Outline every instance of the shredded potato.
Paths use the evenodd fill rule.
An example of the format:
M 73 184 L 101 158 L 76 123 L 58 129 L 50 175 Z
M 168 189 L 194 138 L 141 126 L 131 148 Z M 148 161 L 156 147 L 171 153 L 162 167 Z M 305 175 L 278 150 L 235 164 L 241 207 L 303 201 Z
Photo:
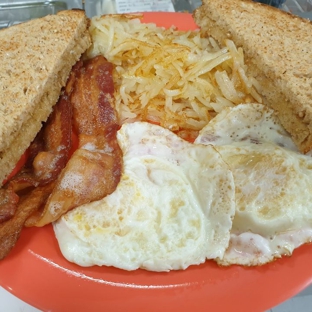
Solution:
M 153 24 L 145 24 L 140 22 L 140 15 L 109 15 L 92 18 L 90 30 L 94 42 L 87 54 L 91 57 L 101 54 L 115 65 L 116 101 L 116 107 L 121 123 L 137 120 L 143 120 L 157 123 L 173 131 L 186 130 L 195 131 L 199 130 L 217 113 L 227 106 L 250 102 L 261 102 L 261 98 L 257 92 L 255 86 L 256 81 L 246 75 L 246 68 L 242 49 L 237 49 L 233 42 L 229 40 L 226 41 L 226 46 L 221 48 L 212 38 L 202 38 L 199 31 L 179 31 L 173 27 L 169 29 L 160 28 Z

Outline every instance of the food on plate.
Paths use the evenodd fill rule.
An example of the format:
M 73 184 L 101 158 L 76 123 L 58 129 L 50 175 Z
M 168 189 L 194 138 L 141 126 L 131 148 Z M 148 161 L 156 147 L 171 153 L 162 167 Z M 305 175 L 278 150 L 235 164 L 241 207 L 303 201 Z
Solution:
M 154 271 L 166 271 L 186 268 L 190 265 L 203 263 L 206 259 L 222 258 L 229 241 L 229 236 L 235 209 L 234 200 L 235 199 L 233 177 L 227 165 L 213 146 L 196 145 L 189 143 L 163 127 L 144 122 L 125 123 L 117 133 L 118 141 L 123 153 L 123 169 L 121 179 L 115 191 L 101 200 L 78 207 L 68 212 L 53 225 L 63 255 L 69 260 L 82 266 L 101 265 L 113 266 L 128 270 L 142 268 Z
M 0 54 L 3 61 L 0 70 L 0 89 L 1 139 L 0 144 L 1 156 L 0 160 L 1 170 L 0 175 L 1 183 L 10 173 L 27 148 L 31 145 L 28 162 L 20 173 L 0 191 L 0 209 L 1 221 L 0 225 L 1 259 L 11 250 L 19 236 L 26 220 L 46 199 L 49 192 L 53 186 L 54 180 L 64 164 L 68 155 L 66 132 L 62 131 L 63 127 L 67 122 L 65 114 L 68 110 L 67 99 L 68 94 L 63 90 L 61 95 L 61 90 L 65 85 L 73 66 L 78 60 L 91 43 L 88 28 L 88 21 L 83 11 L 63 11 L 56 15 L 49 16 L 11 27 L 0 31 L 1 45 Z M 50 114 L 50 130 L 47 135 L 42 130 L 42 137 L 36 140 L 36 136 Z M 40 161 L 34 162 L 33 171 L 29 173 L 29 162 L 33 161 L 37 151 L 41 151 Z M 30 193 L 20 197 L 17 193 L 31 188 L 36 188 Z M 51 116 L 54 105 L 56 108 Z M 60 96 L 59 104 L 55 106 L 58 101 Z
M 233 106 L 243 101 L 261 100 L 253 86 L 253 80 L 244 74 L 245 67 L 242 50 L 238 50 L 230 40 L 227 47 L 222 49 L 212 40 L 201 38 L 198 31 L 188 32 L 181 32 L 174 29 L 165 30 L 152 24 L 141 24 L 137 15 L 112 15 L 92 18 L 90 29 L 93 44 L 87 53 L 87 58 L 102 55 L 115 66 L 114 79 L 116 88 L 115 97 L 115 105 L 122 127 L 119 133 L 119 143 L 123 151 L 123 169 L 120 183 L 112 194 L 99 201 L 78 207 L 71 212 L 66 213 L 54 227 L 62 251 L 66 258 L 81 265 L 111 265 L 130 270 L 141 268 L 158 271 L 185 268 L 192 264 L 202 263 L 206 259 L 221 258 L 229 242 L 229 231 L 231 227 L 233 198 L 228 194 L 229 201 L 223 200 L 225 190 L 233 195 L 233 188 L 220 187 L 224 183 L 231 186 L 231 175 L 226 179 L 223 172 L 216 173 L 203 171 L 206 175 L 201 187 L 206 186 L 204 191 L 199 186 L 200 168 L 195 168 L 190 181 L 174 184 L 170 179 L 177 180 L 177 177 L 167 177 L 162 166 L 166 167 L 169 176 L 170 166 L 162 164 L 171 155 L 161 154 L 145 178 L 138 170 L 147 166 L 141 159 L 137 160 L 139 167 L 128 168 L 129 149 L 138 149 L 145 145 L 150 147 L 151 151 L 145 151 L 147 157 L 154 151 L 163 152 L 162 142 L 158 142 L 161 135 L 172 139 L 166 142 L 167 152 L 178 149 L 182 158 L 195 157 L 197 148 L 177 137 L 166 128 L 178 132 L 198 131 L 218 112 L 225 106 Z M 218 223 L 209 214 L 209 219 L 201 212 L 203 219 L 199 224 L 191 219 L 192 230 L 199 233 L 196 238 L 188 237 L 190 224 L 184 227 L 172 223 L 175 216 L 170 216 L 171 206 L 177 200 L 177 193 L 186 195 L 182 202 L 188 203 L 189 207 L 181 206 L 180 213 L 185 216 L 192 213 L 194 206 L 207 214 L 211 211 L 224 221 Z M 145 123 L 132 135 L 121 136 L 123 129 L 133 129 L 129 123 L 144 120 L 159 124 L 162 128 Z M 188 160 L 182 166 L 173 167 L 178 160 L 170 160 L 175 172 L 193 164 Z M 148 178 L 160 171 L 160 186 Z M 207 162 L 214 160 L 209 154 L 218 156 L 210 147 Z M 162 220 L 162 215 L 169 214 L 169 220 Z M 138 136 L 138 142 L 132 143 L 134 134 Z M 164 199 L 159 201 L 158 193 L 163 194 Z M 156 137 L 153 133 L 158 131 L 162 133 Z M 187 148 L 177 148 L 183 143 Z M 216 235 L 214 239 L 210 237 L 213 231 Z M 146 243 L 153 235 L 153 241 Z M 216 201 L 215 197 L 220 197 L 221 201 Z M 164 228 L 162 233 L 157 227 Z M 177 259 L 179 253 L 184 256 Z M 200 101 L 206 101 L 205 106 Z M 215 183 L 220 184 L 217 189 Z M 136 161 L 130 158 L 129 162 Z
M 262 63 L 245 62 L 242 48 L 235 45 L 237 38 L 233 33 L 233 40 L 216 37 L 222 44 L 207 36 L 208 23 L 202 15 L 208 7 L 208 0 L 194 15 L 202 30 L 182 32 L 174 28 L 166 29 L 139 22 L 141 15 L 109 15 L 92 18 L 89 27 L 92 44 L 72 69 L 65 87 L 59 90 L 60 97 L 51 115 L 28 149 L 28 158 L 22 170 L 6 183 L 0 194 L 0 244 L 3 258 L 14 245 L 23 226 L 43 226 L 54 221 L 54 229 L 61 251 L 65 258 L 82 266 L 105 265 L 131 270 L 139 268 L 156 271 L 177 270 L 212 259 L 221 264 L 261 265 L 283 255 L 290 255 L 295 248 L 311 240 L 310 196 L 311 162 L 309 157 L 301 154 L 302 146 L 292 139 L 280 124 L 281 115 L 262 103 L 258 89 L 265 98 L 264 103 L 274 107 L 263 87 L 263 75 L 252 71 Z M 76 150 L 72 149 L 72 126 L 78 138 Z M 307 191 L 298 199 L 297 192 L 302 189 Z M 269 74 L 266 84 L 271 83 Z
M 73 68 L 65 88 L 63 87 L 59 100 L 50 116 L 28 149 L 28 157 L 26 163 L 17 174 L 7 181 L 0 191 L 1 203 L 0 207 L 3 218 L 0 224 L 0 232 L 1 258 L 5 257 L 14 245 L 24 225 L 29 226 L 41 226 L 53 222 L 62 214 L 78 205 L 99 199 L 113 191 L 120 179 L 121 165 L 121 152 L 116 140 L 116 132 L 119 127 L 113 104 L 114 87 L 112 77 L 112 65 L 102 55 L 83 61 L 78 61 Z M 74 152 L 71 149 L 73 131 L 78 137 L 78 146 Z
M 92 18 L 90 28 L 93 43 L 87 53 L 89 58 L 102 53 L 115 66 L 114 79 L 116 87 L 116 110 L 122 123 L 137 120 L 154 122 L 173 131 L 186 130 L 198 131 L 218 112 L 225 106 L 232 106 L 244 102 L 262 102 L 254 86 L 255 80 L 251 77 L 246 75 L 246 66 L 242 49 L 237 49 L 229 39 L 222 48 L 212 38 L 202 37 L 199 31 L 180 31 L 174 28 L 165 29 L 152 24 L 141 23 L 137 15 L 107 15 Z
M 61 172 L 57 180 L 52 192 L 44 206 L 42 211 L 38 211 L 26 222 L 26 226 L 42 226 L 57 220 L 63 214 L 69 210 L 88 202 L 100 199 L 114 191 L 120 179 L 122 166 L 121 159 L 122 158 L 121 151 L 118 145 L 116 135 L 119 126 L 116 114 L 113 107 L 114 103 L 114 86 L 112 76 L 113 66 L 103 56 L 98 56 L 85 61 L 77 71 L 76 77 L 70 102 L 72 106 L 73 114 L 74 129 L 78 136 L 79 144 L 64 168 Z
M 15 245 L 20 236 L 22 230 L 26 221 L 30 215 L 36 211 L 47 199 L 47 197 L 52 190 L 54 183 L 52 182 L 47 185 L 43 186 L 39 186 L 34 189 L 28 196 L 24 196 L 23 198 L 19 200 L 17 208 L 12 217 L 4 222 L 0 222 L 0 260 L 7 256 L 8 254 Z
M 231 240 L 223 258 L 217 260 L 220 265 L 240 264 L 245 265 L 262 265 L 284 255 L 291 255 L 294 249 L 305 243 L 312 242 L 312 158 L 299 152 L 286 131 L 281 127 L 273 110 L 261 104 L 244 104 L 225 109 L 201 130 L 194 144 L 212 144 L 220 154 L 222 158 L 228 165 L 234 177 L 236 198 L 236 210 L 231 231 Z
M 36 213 L 45 202 L 53 189 L 56 180 L 58 175 L 64 167 L 68 159 L 70 151 L 71 123 L 71 117 L 70 113 L 71 109 L 69 101 L 67 99 L 71 89 L 67 87 L 67 90 L 63 90 L 58 103 L 54 106 L 53 111 L 49 118 L 28 149 L 28 158 L 23 168 L 0 189 L 0 213 L 1 217 L 0 224 L 0 259 L 6 256 L 11 249 L 15 244 L 25 223 L 32 214 Z
M 12 178 L 7 180 L 0 192 L 0 259 L 4 258 L 15 244 L 24 226 L 41 226 L 57 219 L 59 215 L 80 204 L 101 198 L 114 190 L 119 180 L 121 167 L 120 161 L 121 157 L 116 138 L 116 131 L 119 126 L 112 101 L 114 90 L 112 75 L 112 65 L 101 56 L 84 61 L 78 61 L 91 43 L 88 28 L 89 24 L 84 12 L 73 10 L 35 20 L 1 31 L 0 35 L 7 38 L 1 48 L 1 53 L 5 54 L 9 60 L 1 69 L 1 86 L 4 91 L 1 95 L 1 112 L 3 116 L 2 130 L 3 146 L 7 147 L 3 152 L 3 169 L 1 173 L 4 179 L 27 147 L 24 164 L 19 172 Z M 79 141 L 78 149 L 71 158 L 71 162 L 67 164 L 72 152 L 72 125 L 77 133 Z M 68 182 L 68 171 L 70 171 L 72 185 L 79 182 L 75 195 L 62 187 Z M 83 182 L 77 174 L 84 170 Z M 18 76 L 18 83 L 14 84 Z
M 202 33 L 214 37 L 221 46 L 227 40 L 232 40 L 238 47 L 242 47 L 248 65 L 247 74 L 255 78 L 258 82 L 257 89 L 263 97 L 263 102 L 271 107 L 276 111 L 283 126 L 290 134 L 301 152 L 306 153 L 312 149 L 312 110 L 311 106 L 312 100 L 312 22 L 308 20 L 290 14 L 269 6 L 247 0 L 234 0 L 230 1 L 216 0 L 203 0 L 203 5 L 196 10 L 193 15 L 195 21 L 200 28 Z
M 83 11 L 66 11 L 39 19 L 32 20 L 28 22 L 1 30 L 0 35 L 1 46 L 0 51 L 1 62 L 0 75 L 0 114 L 1 118 L 0 135 L 0 168 L 0 179 L 1 183 L 11 172 L 42 126 L 42 122 L 46 121 L 58 99 L 62 88 L 66 82 L 72 67 L 91 43 L 87 27 L 87 20 Z
M 290 150 L 299 152 L 289 134 L 281 125 L 274 110 L 260 104 L 252 103 L 247 104 L 240 104 L 232 108 L 225 108 L 202 129 L 194 143 L 209 144 L 220 146 L 224 145 L 249 144 L 271 143 Z

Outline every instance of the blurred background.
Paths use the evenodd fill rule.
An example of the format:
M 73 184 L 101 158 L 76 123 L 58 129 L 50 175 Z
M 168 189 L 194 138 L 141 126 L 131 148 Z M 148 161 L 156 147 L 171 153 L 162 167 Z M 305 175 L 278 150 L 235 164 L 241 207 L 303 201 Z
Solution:
M 7 27 L 23 21 L 43 16 L 49 14 L 53 14 L 61 10 L 76 8 L 82 8 L 84 2 L 86 12 L 89 17 L 102 14 L 150 11 L 191 12 L 196 8 L 201 5 L 201 0 L 145 0 L 141 1 L 133 0 L 69 0 L 57 1 L 13 0 L 0 0 L 0 28 Z M 312 0 L 257 0 L 257 2 L 261 2 L 302 17 L 312 19 Z M 126 9 L 121 4 L 127 4 Z

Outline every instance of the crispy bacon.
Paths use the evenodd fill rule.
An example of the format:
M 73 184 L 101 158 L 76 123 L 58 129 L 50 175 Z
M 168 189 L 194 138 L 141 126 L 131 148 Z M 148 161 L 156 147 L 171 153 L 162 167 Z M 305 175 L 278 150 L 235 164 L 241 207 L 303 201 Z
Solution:
M 68 160 L 71 146 L 71 134 L 72 130 L 71 123 L 71 118 L 72 114 L 70 100 L 69 102 L 68 94 L 63 91 L 63 92 L 57 105 L 50 117 L 50 119 L 44 130 L 44 141 L 45 143 L 44 150 L 40 151 L 34 158 L 32 163 L 34 175 L 41 185 L 47 184 L 56 179 L 61 171 L 65 166 Z
M 71 147 L 72 123 L 72 108 L 70 98 L 73 91 L 76 76 L 82 66 L 82 61 L 79 61 L 73 68 L 65 89 L 63 89 L 60 98 L 45 127 L 43 133 L 43 141 L 40 134 L 34 145 L 36 147 L 42 147 L 39 142 L 44 142 L 43 150 L 39 152 L 35 150 L 35 156 L 30 160 L 33 167 L 33 172 L 36 178 L 40 181 L 40 186 L 54 181 L 65 166 L 68 160 Z
M 103 56 L 99 56 L 85 62 L 78 75 L 72 97 L 74 123 L 74 127 L 79 137 L 79 146 L 70 159 L 65 168 L 61 173 L 58 179 L 55 187 L 44 208 L 41 218 L 36 223 L 32 222 L 32 225 L 41 226 L 54 221 L 69 210 L 86 203 L 100 199 L 114 191 L 120 179 L 121 171 L 122 154 L 117 142 L 116 134 L 119 127 L 115 111 L 113 107 L 114 86 L 112 75 L 113 66 Z
M 11 189 L 7 190 L 0 190 L 0 223 L 8 220 L 13 217 L 16 211 L 19 198 L 17 194 Z
M 7 183 L 0 193 L 0 259 L 4 258 L 15 244 L 24 226 L 41 226 L 54 221 L 67 211 L 79 205 L 100 199 L 114 191 L 120 179 L 122 163 L 122 154 L 117 142 L 116 134 L 119 128 L 116 113 L 113 107 L 114 93 L 114 87 L 112 75 L 113 66 L 104 58 L 99 56 L 84 63 L 80 61 L 73 69 L 69 80 L 52 114 L 43 128 L 29 148 L 29 157 L 23 169 Z M 72 119 L 79 139 L 79 145 L 69 161 L 71 144 L 72 128 Z
M 36 187 L 33 191 L 26 195 L 21 198 L 16 212 L 12 218 L 0 224 L 0 260 L 4 258 L 8 254 L 15 244 L 19 237 L 26 220 L 36 209 L 46 202 L 47 198 L 51 192 L 54 186 L 54 182 L 45 185 Z

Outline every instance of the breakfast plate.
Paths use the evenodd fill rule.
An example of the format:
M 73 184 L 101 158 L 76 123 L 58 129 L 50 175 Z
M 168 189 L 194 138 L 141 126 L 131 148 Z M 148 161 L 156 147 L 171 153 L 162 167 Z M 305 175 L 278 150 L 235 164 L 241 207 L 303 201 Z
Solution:
M 220 267 L 213 261 L 208 261 L 202 265 L 192 266 L 183 271 L 172 271 L 168 273 L 158 273 L 139 270 L 129 272 L 110 267 L 92 267 L 84 268 L 68 262 L 61 254 L 51 225 L 40 228 L 28 228 L 23 230 L 19 241 L 7 258 L 0 262 L 0 285 L 16 296 L 43 311 L 130 311 L 188 311 L 192 310 L 197 311 L 264 311 L 294 295 L 309 285 L 312 280 L 312 249 L 311 245 L 306 245 L 296 249 L 292 257 L 285 257 L 263 266 L 250 268 L 238 266 Z M 154 22 L 159 26 L 169 27 L 174 25 L 183 30 L 191 30 L 197 28 L 191 15 L 186 13 L 154 13 L 144 13 L 144 22 Z

